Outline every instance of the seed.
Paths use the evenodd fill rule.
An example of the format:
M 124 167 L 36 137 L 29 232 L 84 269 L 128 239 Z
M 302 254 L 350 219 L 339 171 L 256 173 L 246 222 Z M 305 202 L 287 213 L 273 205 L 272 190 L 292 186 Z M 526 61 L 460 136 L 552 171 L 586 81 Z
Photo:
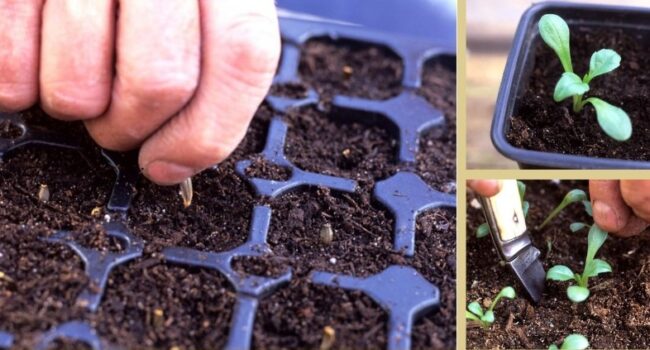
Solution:
M 101 216 L 102 208 L 100 207 L 96 207 L 92 209 L 91 214 L 92 217 L 96 217 L 97 218 Z
M 347 158 L 350 156 L 351 152 L 349 148 L 347 148 L 342 151 L 343 156 Z
M 163 326 L 164 322 L 164 313 L 162 309 L 156 308 L 153 312 L 153 323 L 156 328 L 160 328 Z
M 49 201 L 50 197 L 50 192 L 48 187 L 47 184 L 41 184 L 39 189 L 38 196 L 39 201 L 46 203 Z
M 343 67 L 343 73 L 345 78 L 349 78 L 353 73 L 353 71 L 352 67 L 346 65 L 346 66 Z
M 13 282 L 13 279 L 5 274 L 5 272 L 1 271 L 0 272 L 0 280 L 6 280 L 8 282 Z
M 323 329 L 323 336 L 322 341 L 320 346 L 320 350 L 329 350 L 333 345 L 335 341 L 336 333 L 334 329 L 330 326 L 325 326 Z
M 193 195 L 193 191 L 191 178 L 187 178 L 187 179 L 183 181 L 180 185 L 180 196 L 182 197 L 184 206 L 186 208 L 190 206 L 192 202 Z
M 326 244 L 330 244 L 333 240 L 333 231 L 330 223 L 326 223 L 321 227 L 320 232 L 320 238 L 322 243 Z

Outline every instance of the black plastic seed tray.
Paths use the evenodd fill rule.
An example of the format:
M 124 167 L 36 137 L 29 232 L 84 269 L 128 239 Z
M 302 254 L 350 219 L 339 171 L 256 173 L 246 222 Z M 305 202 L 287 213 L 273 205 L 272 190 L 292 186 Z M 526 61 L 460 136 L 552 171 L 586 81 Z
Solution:
M 394 126 L 399 145 L 397 158 L 403 169 L 392 176 L 376 183 L 373 190 L 374 199 L 385 206 L 394 216 L 394 250 L 408 256 L 415 254 L 415 234 L 417 216 L 426 210 L 442 207 L 453 208 L 456 202 L 454 195 L 440 192 L 427 185 L 414 171 L 420 136 L 428 130 L 445 126 L 443 113 L 432 106 L 415 92 L 420 86 L 424 62 L 438 54 L 456 55 L 453 41 L 442 46 L 435 37 L 428 41 L 418 37 L 409 38 L 403 34 L 393 35 L 361 26 L 344 25 L 337 22 L 317 21 L 293 18 L 281 18 L 283 45 L 283 60 L 274 84 L 299 83 L 298 65 L 301 46 L 311 38 L 326 36 L 335 39 L 349 39 L 388 46 L 402 58 L 404 68 L 402 93 L 395 97 L 380 101 L 340 95 L 331 100 L 332 107 L 348 110 L 367 112 L 382 116 L 383 121 L 370 120 Z M 243 244 L 226 252 L 209 252 L 180 247 L 168 247 L 163 252 L 164 260 L 170 264 L 214 270 L 225 276 L 235 290 L 236 298 L 226 349 L 246 349 L 251 347 L 256 311 L 261 300 L 287 285 L 292 280 L 292 270 L 288 269 L 278 277 L 267 277 L 244 274 L 233 269 L 233 259 L 239 257 L 257 257 L 273 253 L 267 241 L 271 216 L 271 207 L 259 204 L 254 207 L 248 240 Z M 77 232 L 61 231 L 43 239 L 49 243 L 65 245 L 81 257 L 92 285 L 78 295 L 77 304 L 85 306 L 90 314 L 95 312 L 101 303 L 111 271 L 119 265 L 129 264 L 142 255 L 147 242 L 133 234 L 126 219 L 139 175 L 134 155 L 102 151 L 101 155 L 116 171 L 116 180 L 106 208 L 108 213 L 104 225 L 109 236 L 118 239 L 125 248 L 119 252 L 101 252 L 81 246 L 76 240 Z M 363 278 L 318 271 L 312 271 L 311 279 L 314 284 L 359 291 L 366 294 L 389 314 L 388 349 L 409 349 L 411 345 L 411 330 L 417 319 L 440 306 L 440 290 L 411 267 L 394 265 L 374 275 Z M 289 191 L 307 187 L 325 187 L 337 192 L 355 192 L 360 185 L 354 180 L 306 171 L 291 163 L 284 154 L 289 126 L 282 119 L 283 113 L 291 108 L 308 105 L 318 106 L 321 101 L 314 89 L 309 89 L 305 98 L 298 100 L 269 95 L 267 102 L 277 114 L 270 123 L 265 149 L 260 156 L 270 163 L 290 170 L 290 177 L 283 181 L 247 177 L 246 170 L 251 164 L 250 160 L 239 161 L 236 165 L 237 173 L 250 183 L 260 197 L 275 198 Z M 22 129 L 22 135 L 12 139 L 0 139 L 0 157 L 33 144 L 86 151 L 82 146 L 61 135 L 27 124 L 17 115 L 0 114 L 0 121 L 8 121 Z M 37 348 L 45 349 L 57 339 L 65 339 L 85 343 L 94 349 L 116 348 L 100 337 L 90 324 L 80 320 L 63 323 L 46 332 L 39 338 Z M 11 348 L 14 343 L 14 335 L 0 331 L 0 348 Z

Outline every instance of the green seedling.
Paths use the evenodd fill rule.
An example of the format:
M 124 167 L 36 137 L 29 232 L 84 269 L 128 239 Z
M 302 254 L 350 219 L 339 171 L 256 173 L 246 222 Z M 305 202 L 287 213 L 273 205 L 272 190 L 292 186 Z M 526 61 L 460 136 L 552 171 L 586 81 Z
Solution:
M 570 48 L 570 33 L 568 25 L 561 17 L 554 14 L 545 14 L 540 20 L 538 25 L 541 36 L 545 43 L 556 52 L 565 71 L 555 86 L 553 98 L 557 103 L 569 97 L 573 97 L 573 112 L 578 113 L 589 103 L 594 107 L 600 127 L 610 137 L 618 141 L 625 141 L 631 137 L 632 129 L 630 118 L 624 110 L 612 105 L 601 99 L 594 97 L 584 98 L 584 94 L 590 90 L 589 84 L 593 78 L 611 72 L 620 66 L 621 56 L 612 49 L 602 49 L 592 54 L 589 67 L 589 72 L 581 78 L 573 72 Z
M 586 337 L 580 334 L 572 334 L 567 336 L 564 340 L 559 348 L 557 345 L 553 344 L 549 346 L 549 350 L 561 350 L 559 349 L 565 350 L 583 350 L 589 347 L 589 343 Z
M 526 189 L 526 185 L 521 181 L 517 181 L 519 195 L 522 202 L 522 210 L 526 218 L 530 206 L 529 202 L 525 201 L 524 200 Z M 484 237 L 488 235 L 490 229 L 488 223 L 483 223 L 477 228 L 476 233 L 476 238 L 480 238 Z
M 566 281 L 573 280 L 577 283 L 568 287 L 567 292 L 567 296 L 572 302 L 577 303 L 584 301 L 589 297 L 590 292 L 588 288 L 588 278 L 595 277 L 601 273 L 612 272 L 611 266 L 605 261 L 595 258 L 596 253 L 604 243 L 607 238 L 608 234 L 595 224 L 590 227 L 588 238 L 588 249 L 584 267 L 582 274 L 575 273 L 568 267 L 564 265 L 557 265 L 548 270 L 545 278 L 556 281 Z
M 591 216 L 592 212 L 591 204 L 587 197 L 586 193 L 583 190 L 575 189 L 568 192 L 565 196 L 560 204 L 555 208 L 552 211 L 539 227 L 540 230 L 545 226 L 554 218 L 565 208 L 572 203 L 581 202 L 585 208 L 586 212 Z
M 503 298 L 513 299 L 517 296 L 513 287 L 507 286 L 502 289 L 497 295 L 490 305 L 488 309 L 484 312 L 482 308 L 479 303 L 475 301 L 469 304 L 466 311 L 466 319 L 474 321 L 481 325 L 482 327 L 487 328 L 494 322 L 495 318 L 493 311 L 500 299 Z

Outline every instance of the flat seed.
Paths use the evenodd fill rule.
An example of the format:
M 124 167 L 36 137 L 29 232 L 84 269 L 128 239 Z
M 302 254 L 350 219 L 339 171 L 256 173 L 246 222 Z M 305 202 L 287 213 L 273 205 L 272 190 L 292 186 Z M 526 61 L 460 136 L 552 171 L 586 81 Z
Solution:
M 330 244 L 333 240 L 333 231 L 330 223 L 326 223 L 321 227 L 320 232 L 320 238 L 322 243 L 326 244 Z
M 336 335 L 335 329 L 330 326 L 325 326 L 323 329 L 323 336 L 322 341 L 320 346 L 320 350 L 329 350 L 333 345 L 335 341 Z
M 101 216 L 102 208 L 100 207 L 96 207 L 92 209 L 91 214 L 92 217 L 96 217 L 97 218 Z
M 190 206 L 192 202 L 193 195 L 193 191 L 191 178 L 189 178 L 185 180 L 180 184 L 180 194 L 183 200 L 184 207 L 186 208 Z
M 39 201 L 46 203 L 49 201 L 50 197 L 50 192 L 48 187 L 47 184 L 41 184 L 39 189 L 38 196 Z
M 164 313 L 162 309 L 156 308 L 158 309 L 154 309 L 153 314 L 153 323 L 156 328 L 161 328 L 164 324 Z
M 354 71 L 353 71 L 352 67 L 345 65 L 342 70 L 345 78 L 350 78 Z

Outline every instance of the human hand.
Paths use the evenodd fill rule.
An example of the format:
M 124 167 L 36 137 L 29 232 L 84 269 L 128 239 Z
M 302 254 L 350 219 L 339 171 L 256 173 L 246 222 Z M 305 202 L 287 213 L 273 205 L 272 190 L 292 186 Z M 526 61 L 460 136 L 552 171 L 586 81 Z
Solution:
M 650 220 L 650 180 L 590 180 L 589 185 L 590 196 L 592 203 L 594 221 L 604 230 L 620 236 L 626 237 L 636 235 L 642 232 L 648 227 Z
M 167 185 L 175 184 L 226 158 L 237 146 L 245 134 L 250 121 L 270 86 L 280 54 L 280 39 L 274 0 L 241 1 L 237 0 L 122 0 L 118 2 L 111 0 L 2 0 L 0 7 L 0 111 L 20 111 L 38 102 L 49 115 L 62 120 L 83 120 L 91 136 L 101 147 L 122 152 L 140 146 L 139 164 L 145 176 L 158 184 Z

